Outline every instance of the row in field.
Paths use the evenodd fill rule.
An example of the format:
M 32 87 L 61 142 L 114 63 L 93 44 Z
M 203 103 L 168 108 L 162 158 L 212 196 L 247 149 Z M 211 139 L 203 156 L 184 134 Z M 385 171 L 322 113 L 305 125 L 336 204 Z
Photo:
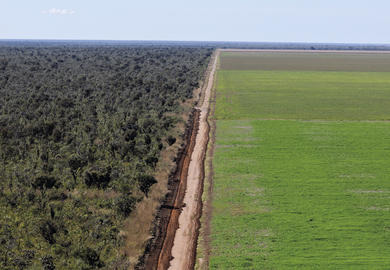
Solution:
M 262 52 L 221 52 L 221 69 L 228 70 L 306 70 L 329 71 L 355 71 L 378 72 L 390 72 L 390 53 L 381 52 L 374 53 L 354 52 L 319 52 L 287 52 Z

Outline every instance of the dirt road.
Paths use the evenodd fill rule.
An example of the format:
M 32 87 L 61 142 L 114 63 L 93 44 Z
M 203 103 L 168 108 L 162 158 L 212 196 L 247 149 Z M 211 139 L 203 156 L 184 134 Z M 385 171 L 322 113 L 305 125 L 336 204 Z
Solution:
M 193 269 L 195 261 L 197 239 L 199 232 L 199 220 L 201 213 L 202 202 L 201 199 L 203 189 L 204 167 L 204 163 L 205 153 L 208 141 L 209 126 L 207 120 L 209 109 L 209 102 L 214 81 L 215 72 L 217 64 L 217 60 L 219 51 L 217 51 L 213 61 L 212 68 L 207 80 L 207 84 L 204 93 L 203 101 L 200 107 L 199 126 L 195 146 L 193 150 L 189 166 L 187 180 L 187 186 L 184 201 L 184 206 L 179 218 L 179 227 L 176 232 L 172 252 L 172 258 L 169 269 L 179 270 L 180 269 Z
M 147 245 L 144 255 L 135 269 L 155 269 L 159 270 L 174 269 L 192 269 L 195 263 L 196 247 L 200 224 L 200 218 L 202 211 L 202 202 L 201 198 L 203 190 L 205 152 L 207 148 L 209 128 L 207 121 L 209 109 L 209 102 L 213 85 L 216 67 L 217 59 L 219 52 L 218 49 L 212 58 L 208 69 L 207 74 L 198 103 L 200 106 L 195 108 L 185 136 L 186 146 L 179 155 L 179 158 L 176 171 L 170 177 L 169 184 L 169 191 L 159 211 L 155 221 L 154 236 Z

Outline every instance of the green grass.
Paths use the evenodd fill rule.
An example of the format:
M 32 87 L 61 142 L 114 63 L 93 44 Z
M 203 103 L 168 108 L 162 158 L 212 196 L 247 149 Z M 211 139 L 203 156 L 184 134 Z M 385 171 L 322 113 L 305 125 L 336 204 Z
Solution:
M 390 53 L 364 53 L 354 52 L 336 53 L 328 52 L 324 53 L 312 52 L 286 52 L 221 52 L 221 68 L 227 70 L 295 70 L 350 71 L 383 72 L 390 72 Z
M 390 73 L 374 72 L 327 72 L 305 71 L 232 71 L 220 70 L 218 74 L 218 85 L 216 115 L 218 119 L 302 119 L 355 120 L 390 120 Z
M 390 123 L 356 122 L 315 122 L 279 120 L 275 121 L 251 120 L 226 120 L 217 122 L 217 146 L 214 158 L 215 169 L 214 188 L 214 209 L 212 223 L 212 246 L 211 269 L 390 269 L 390 180 Z
M 211 227 L 211 246 L 210 269 L 390 269 L 390 120 L 390 84 L 390 73 L 380 72 L 345 72 L 262 70 L 219 70 L 218 75 L 216 111 L 215 116 L 217 129 L 214 159 L 213 213 Z M 263 62 L 256 65 L 268 65 L 279 61 L 282 68 L 282 59 L 260 58 Z M 221 61 L 222 68 L 227 57 L 224 52 Z M 317 58 L 312 58 L 312 66 L 316 65 Z M 333 61 L 329 60 L 329 66 L 338 64 Z

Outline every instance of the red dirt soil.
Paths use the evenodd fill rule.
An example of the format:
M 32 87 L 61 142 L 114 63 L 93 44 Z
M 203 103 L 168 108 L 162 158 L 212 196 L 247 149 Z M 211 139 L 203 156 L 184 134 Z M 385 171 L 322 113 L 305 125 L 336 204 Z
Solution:
M 203 190 L 204 168 L 204 162 L 208 139 L 209 128 L 207 120 L 209 109 L 209 101 L 214 80 L 214 75 L 216 68 L 217 58 L 215 54 L 208 69 L 208 75 L 206 78 L 205 87 L 203 87 L 200 100 L 201 106 L 195 109 L 186 133 L 186 146 L 178 157 L 180 157 L 176 171 L 169 180 L 169 191 L 157 215 L 153 237 L 147 247 L 144 255 L 136 269 L 157 269 L 161 270 L 172 269 L 193 269 L 195 264 L 197 239 L 199 234 L 200 222 L 200 218 L 202 211 L 202 202 L 201 198 Z

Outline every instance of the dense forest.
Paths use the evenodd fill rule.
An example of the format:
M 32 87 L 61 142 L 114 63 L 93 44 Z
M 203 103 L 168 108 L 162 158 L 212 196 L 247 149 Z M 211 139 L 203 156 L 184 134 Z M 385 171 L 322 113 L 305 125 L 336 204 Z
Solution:
M 192 97 L 193 90 L 198 87 L 207 66 L 213 48 L 169 46 L 104 46 L 60 45 L 54 46 L 0 46 L 0 261 L 0 269 L 125 269 L 128 262 L 120 250 L 124 240 L 120 233 L 121 225 L 140 201 L 147 197 L 150 189 L 156 182 L 153 174 L 162 149 L 177 142 L 170 132 L 180 120 L 181 103 Z

